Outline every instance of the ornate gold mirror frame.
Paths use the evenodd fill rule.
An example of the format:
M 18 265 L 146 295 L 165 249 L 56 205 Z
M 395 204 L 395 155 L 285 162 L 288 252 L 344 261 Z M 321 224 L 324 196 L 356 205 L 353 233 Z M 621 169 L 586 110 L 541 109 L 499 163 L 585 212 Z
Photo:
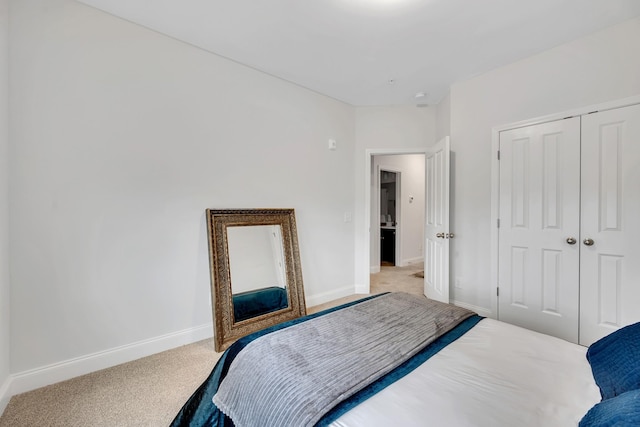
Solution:
M 206 209 L 208 232 L 209 254 L 211 273 L 211 290 L 216 351 L 221 352 L 239 338 L 267 327 L 303 316 L 306 312 L 298 245 L 294 209 L 240 209 L 224 210 Z M 252 265 L 271 265 L 280 270 L 274 276 L 280 276 L 282 282 L 271 286 L 260 283 L 263 279 L 259 268 Z M 246 281 L 244 276 L 249 276 L 249 281 L 256 281 L 255 286 L 237 283 L 235 287 L 232 281 Z M 272 243 L 263 245 L 259 243 L 266 230 Z M 265 246 L 265 254 L 255 255 L 256 247 Z M 256 237 L 250 237 L 255 230 Z M 263 257 L 272 259 L 254 259 Z M 232 272 L 232 265 L 236 271 Z

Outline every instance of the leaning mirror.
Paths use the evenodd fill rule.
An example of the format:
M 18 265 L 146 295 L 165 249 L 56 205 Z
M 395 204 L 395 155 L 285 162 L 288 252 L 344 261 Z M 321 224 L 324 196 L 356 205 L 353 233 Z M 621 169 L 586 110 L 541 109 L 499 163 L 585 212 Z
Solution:
M 297 318 L 306 314 L 294 210 L 290 209 L 246 209 L 220 210 L 208 209 L 206 213 L 208 230 L 215 343 L 215 351 L 222 351 L 239 338 L 272 325 Z

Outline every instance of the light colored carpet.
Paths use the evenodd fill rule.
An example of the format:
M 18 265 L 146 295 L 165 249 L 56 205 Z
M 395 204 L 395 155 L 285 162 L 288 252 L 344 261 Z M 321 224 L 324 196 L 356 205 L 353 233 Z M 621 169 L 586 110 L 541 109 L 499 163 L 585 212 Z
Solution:
M 221 354 L 214 351 L 213 340 L 209 339 L 72 379 L 12 397 L 0 420 L 1 427 L 51 426 L 167 426 L 187 399 L 208 375 Z
M 423 295 L 424 284 L 424 279 L 415 275 L 421 271 L 424 275 L 422 262 L 421 263 L 411 264 L 405 267 L 389 267 L 383 266 L 379 273 L 370 275 L 370 291 L 372 294 L 384 292 L 406 292 L 412 294 Z
M 181 347 L 35 390 L 12 397 L 0 420 L 0 427 L 28 427 L 39 426 L 60 427 L 167 426 L 188 398 L 207 377 L 221 354 L 214 351 L 213 339 L 209 339 Z M 421 263 L 407 267 L 383 267 L 381 272 L 371 276 L 371 294 L 391 291 L 402 291 L 422 295 L 422 280 L 412 275 L 423 268 Z M 308 309 L 308 314 L 361 298 L 366 295 L 354 295 Z

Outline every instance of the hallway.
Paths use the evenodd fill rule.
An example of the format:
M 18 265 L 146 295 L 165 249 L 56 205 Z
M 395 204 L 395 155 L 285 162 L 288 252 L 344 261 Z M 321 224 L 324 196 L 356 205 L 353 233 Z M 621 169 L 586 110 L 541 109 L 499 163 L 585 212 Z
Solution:
M 405 267 L 385 266 L 381 267 L 381 272 L 370 275 L 370 295 L 386 292 L 405 292 L 418 295 L 423 295 L 423 278 L 414 275 L 423 270 L 423 263 L 415 263 Z M 325 309 L 366 297 L 366 294 L 355 294 L 350 296 L 339 299 L 315 306 L 307 307 L 307 314 L 315 313 Z
M 370 274 L 370 294 L 376 294 L 386 292 L 404 292 L 419 295 L 423 295 L 423 285 L 424 279 L 415 275 L 423 270 L 423 263 L 415 263 L 404 267 L 386 266 L 382 266 L 380 272 L 375 274 Z

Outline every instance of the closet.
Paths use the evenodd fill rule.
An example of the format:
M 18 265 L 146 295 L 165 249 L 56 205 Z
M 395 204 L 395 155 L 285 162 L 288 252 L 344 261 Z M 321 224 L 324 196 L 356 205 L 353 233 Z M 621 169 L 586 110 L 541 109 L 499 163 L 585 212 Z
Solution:
M 498 319 L 580 344 L 587 345 L 620 327 L 640 320 L 640 162 L 640 105 L 632 105 L 534 125 L 505 130 L 499 133 L 498 304 Z

